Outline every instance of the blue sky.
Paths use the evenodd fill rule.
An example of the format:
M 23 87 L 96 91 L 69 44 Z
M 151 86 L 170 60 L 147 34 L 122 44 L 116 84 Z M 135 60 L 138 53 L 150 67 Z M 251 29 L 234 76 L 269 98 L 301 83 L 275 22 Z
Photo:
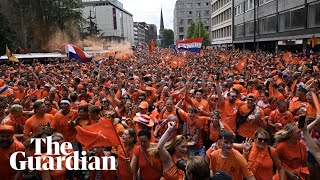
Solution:
M 176 0 L 119 0 L 123 5 L 124 9 L 133 14 L 133 18 L 134 22 L 145 22 L 149 24 L 154 24 L 156 25 L 158 30 L 159 30 L 160 24 L 160 16 L 161 6 L 162 6 L 164 22 L 164 27 L 167 29 L 172 29 L 173 31 L 173 15 L 174 7 Z

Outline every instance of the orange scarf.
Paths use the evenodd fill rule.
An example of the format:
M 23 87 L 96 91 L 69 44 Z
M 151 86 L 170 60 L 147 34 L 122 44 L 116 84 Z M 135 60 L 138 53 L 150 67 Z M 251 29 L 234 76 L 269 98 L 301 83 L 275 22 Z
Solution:
M 267 156 L 269 156 L 268 147 L 267 145 L 264 149 L 260 150 L 256 147 L 256 143 L 253 143 L 248 159 L 248 167 L 254 175 L 257 169 Z

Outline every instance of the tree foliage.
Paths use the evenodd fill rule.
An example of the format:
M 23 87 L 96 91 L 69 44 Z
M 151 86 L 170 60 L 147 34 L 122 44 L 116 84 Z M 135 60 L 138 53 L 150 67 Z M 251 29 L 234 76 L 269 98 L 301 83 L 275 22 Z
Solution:
M 188 29 L 187 34 L 187 39 L 195 37 L 194 36 L 194 32 L 196 28 L 196 25 L 192 20 L 191 24 Z
M 13 46 L 15 43 L 16 38 L 15 33 L 10 27 L 10 24 L 7 18 L 5 17 L 0 13 L 0 47 L 0 55 L 1 55 L 5 54 L 5 50 L 6 44 L 10 47 L 14 47 Z
M 210 42 L 209 35 L 206 31 L 204 26 L 202 22 L 203 21 L 199 21 L 196 25 L 193 21 L 191 24 L 188 29 L 187 36 L 187 38 L 196 38 L 201 37 L 203 38 L 203 42 L 202 45 L 206 47 L 207 46 L 211 44 Z M 200 30 L 200 36 L 199 33 L 199 28 Z
M 164 29 L 162 35 L 163 33 L 163 38 L 162 47 L 168 47 L 168 46 L 173 44 L 174 42 L 174 34 L 173 30 L 169 29 Z
M 81 9 L 81 0 L 12 0 L 12 7 L 17 9 L 17 12 L 21 11 L 25 16 L 24 20 L 29 23 L 28 30 L 28 34 L 33 35 L 37 44 L 41 47 L 46 45 L 50 37 L 51 36 L 58 31 L 62 31 L 72 38 L 78 38 L 78 36 L 75 36 L 75 32 L 80 30 L 80 26 L 83 21 Z

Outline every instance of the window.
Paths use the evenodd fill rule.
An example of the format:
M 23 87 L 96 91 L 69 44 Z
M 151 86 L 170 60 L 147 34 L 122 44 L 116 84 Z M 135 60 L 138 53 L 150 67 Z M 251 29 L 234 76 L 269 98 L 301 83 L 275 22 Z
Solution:
M 179 11 L 178 13 L 178 17 L 183 17 L 184 16 L 184 12 L 183 11 Z
M 183 33 L 184 31 L 184 27 L 179 27 L 179 33 Z
M 252 21 L 253 22 L 249 22 L 245 23 L 245 35 L 246 37 L 251 36 L 255 35 L 254 34 L 254 22 Z
M 178 4 L 178 9 L 183 9 L 183 4 Z
M 201 8 L 201 3 L 196 3 L 196 8 Z
M 308 20 L 308 27 L 311 28 L 316 27 L 320 27 L 320 2 L 317 2 L 309 5 Z
M 180 25 L 183 25 L 184 23 L 184 19 L 180 19 L 179 22 Z
M 192 15 L 192 11 L 189 11 L 189 15 Z
M 237 16 L 243 13 L 243 9 L 242 4 L 239 4 L 239 5 L 235 7 L 235 16 Z M 230 13 L 231 15 L 231 12 Z
M 259 0 L 259 6 L 267 3 L 272 1 L 274 0 Z
M 253 8 L 254 3 L 253 0 L 246 0 L 245 3 L 245 11 L 247 11 L 253 9 Z
M 187 8 L 190 9 L 192 8 L 192 3 L 187 3 Z
M 209 5 L 208 1 L 206 4 L 205 2 L 205 7 L 208 7 Z
M 266 17 L 259 19 L 259 33 L 261 34 L 265 34 L 277 32 L 276 31 L 277 18 L 276 15 L 271 15 L 273 16 Z
M 179 39 L 181 40 L 184 39 L 184 35 L 179 35 Z
M 209 31 L 209 26 L 205 26 L 205 30 L 208 31 Z
M 298 8 L 300 9 L 296 9 L 292 10 L 282 13 L 279 14 L 279 31 L 285 31 L 298 29 L 302 29 L 304 28 L 305 20 L 304 8 Z
M 244 37 L 244 25 L 242 24 L 240 25 L 238 25 L 234 26 L 234 31 L 235 35 L 234 33 L 235 38 Z
M 209 16 L 210 15 L 210 11 L 209 10 L 205 10 L 204 14 L 205 16 Z
M 209 23 L 209 19 L 204 19 L 203 21 L 204 25 L 207 25 Z
M 188 19 L 188 24 L 191 24 L 193 20 L 192 19 Z

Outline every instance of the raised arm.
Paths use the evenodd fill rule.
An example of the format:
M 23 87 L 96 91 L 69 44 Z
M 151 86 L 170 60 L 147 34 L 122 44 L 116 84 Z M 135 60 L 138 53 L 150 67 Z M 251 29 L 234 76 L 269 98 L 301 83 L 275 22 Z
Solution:
M 159 151 L 160 160 L 161 160 L 163 164 L 163 168 L 166 169 L 167 169 L 174 165 L 174 161 L 173 163 L 170 153 L 164 148 L 166 142 L 169 140 L 175 129 L 175 122 L 169 122 L 168 124 L 168 128 L 161 138 L 160 139 L 157 145 L 158 153 Z

